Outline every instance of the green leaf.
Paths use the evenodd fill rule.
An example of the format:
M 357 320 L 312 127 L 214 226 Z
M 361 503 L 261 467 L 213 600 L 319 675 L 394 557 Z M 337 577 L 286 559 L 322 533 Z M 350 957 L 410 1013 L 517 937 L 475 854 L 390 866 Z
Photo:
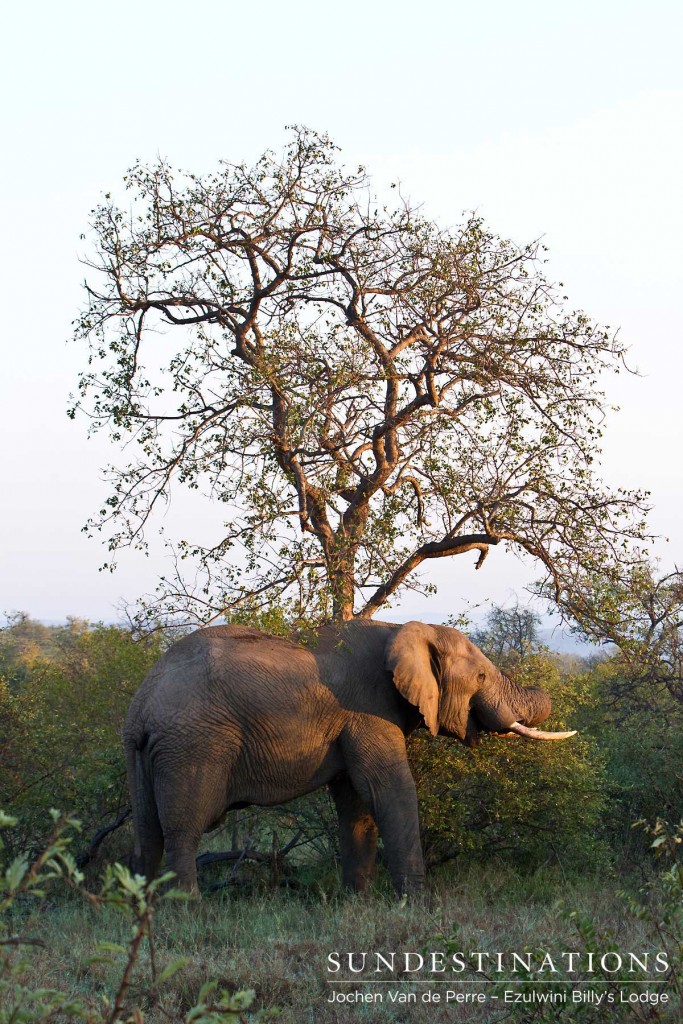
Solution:
M 163 983 L 185 967 L 189 963 L 191 962 L 191 958 L 187 957 L 181 957 L 176 960 L 168 964 L 161 972 L 158 976 L 158 982 Z
M 96 949 L 98 953 L 100 952 L 119 953 L 117 954 L 127 955 L 128 951 L 126 947 L 120 944 L 111 942 L 104 941 L 98 943 Z
M 8 892 L 15 892 L 21 884 L 28 870 L 29 864 L 27 855 L 23 852 L 15 858 L 6 869 L 5 876 Z
M 238 1012 L 248 1008 L 252 1005 L 256 995 L 255 990 L 251 989 L 246 990 L 242 990 L 235 993 L 229 998 L 229 1009 Z

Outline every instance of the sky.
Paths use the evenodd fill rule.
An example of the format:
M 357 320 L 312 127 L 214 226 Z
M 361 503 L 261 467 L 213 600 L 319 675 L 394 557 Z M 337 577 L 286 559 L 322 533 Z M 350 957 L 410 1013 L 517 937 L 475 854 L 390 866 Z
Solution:
M 167 567 L 160 553 L 124 555 L 115 574 L 100 573 L 105 548 L 80 532 L 105 495 L 100 469 L 118 454 L 104 435 L 87 441 L 85 421 L 70 422 L 65 411 L 87 353 L 68 338 L 83 296 L 89 213 L 104 192 L 122 195 L 121 179 L 132 162 L 160 157 L 196 173 L 212 171 L 219 159 L 253 161 L 265 148 L 281 149 L 290 123 L 330 133 L 350 166 L 363 163 L 380 188 L 393 181 L 441 225 L 458 224 L 464 211 L 477 210 L 493 231 L 522 243 L 541 236 L 549 249 L 548 277 L 563 281 L 572 305 L 619 329 L 640 376 L 623 375 L 605 382 L 610 399 L 621 410 L 610 417 L 601 472 L 610 486 L 643 487 L 651 491 L 651 528 L 664 538 L 653 549 L 665 572 L 683 564 L 680 509 L 683 436 L 683 318 L 680 301 L 683 272 L 683 75 L 680 58 L 683 6 L 678 2 L 529 2 L 347 2 L 341 5 L 263 0 L 258 6 L 207 0 L 104 4 L 41 1 L 5 9 L 0 67 L 3 151 L 1 200 L 4 237 L 0 260 L 3 287 L 0 478 L 0 613 L 22 610 L 48 622 L 74 615 L 107 622 L 118 618 L 120 605 L 152 590 Z M 425 600 L 409 594 L 391 617 L 439 620 L 466 607 L 527 601 L 524 588 L 536 576 L 532 565 L 496 549 L 476 574 L 473 555 L 439 562 L 429 568 L 439 593 Z

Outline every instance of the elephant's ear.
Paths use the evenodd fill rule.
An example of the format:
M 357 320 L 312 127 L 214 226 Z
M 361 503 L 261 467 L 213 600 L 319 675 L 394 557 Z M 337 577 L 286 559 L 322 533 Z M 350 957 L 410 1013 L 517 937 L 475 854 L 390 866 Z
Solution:
M 436 632 L 432 627 L 416 621 L 411 621 L 402 626 L 389 640 L 386 650 L 386 666 L 393 674 L 394 683 L 399 692 L 412 704 L 418 707 L 430 732 L 436 737 L 439 727 L 438 717 L 439 699 L 438 685 L 432 666 L 436 640 Z

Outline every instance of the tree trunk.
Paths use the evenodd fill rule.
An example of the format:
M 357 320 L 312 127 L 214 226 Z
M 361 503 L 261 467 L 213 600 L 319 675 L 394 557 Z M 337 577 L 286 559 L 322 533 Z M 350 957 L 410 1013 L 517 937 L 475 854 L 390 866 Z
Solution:
M 328 571 L 332 589 L 333 609 L 333 619 L 337 621 L 348 621 L 354 617 L 354 602 L 355 578 L 353 556 L 351 558 L 345 557 L 338 560 L 336 566 Z

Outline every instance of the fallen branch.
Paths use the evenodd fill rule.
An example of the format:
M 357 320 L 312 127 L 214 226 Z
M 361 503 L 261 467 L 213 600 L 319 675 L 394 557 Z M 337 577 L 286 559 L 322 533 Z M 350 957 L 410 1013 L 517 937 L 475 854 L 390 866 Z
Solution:
M 235 850 L 203 853 L 196 858 L 196 862 L 197 870 L 218 863 L 251 860 L 263 863 L 270 863 L 272 858 L 270 854 L 266 854 L 254 849 L 248 848 L 241 850 Z
M 105 838 L 124 824 L 131 815 L 133 809 L 129 806 L 121 811 L 115 820 L 107 826 L 101 829 L 96 833 L 86 851 L 80 854 L 76 858 L 77 868 L 81 869 L 87 865 L 94 857 Z
M 0 940 L 0 946 L 34 946 L 43 948 L 47 948 L 47 944 L 42 939 L 16 936 L 12 936 L 6 939 Z
M 240 850 L 218 851 L 209 851 L 200 855 L 196 859 L 196 865 L 198 870 L 214 864 L 228 862 L 240 862 L 244 860 L 251 860 L 260 863 L 273 864 L 273 852 L 265 853 L 250 847 Z M 279 862 L 300 843 L 304 830 L 300 830 L 284 847 L 277 852 L 277 858 Z

